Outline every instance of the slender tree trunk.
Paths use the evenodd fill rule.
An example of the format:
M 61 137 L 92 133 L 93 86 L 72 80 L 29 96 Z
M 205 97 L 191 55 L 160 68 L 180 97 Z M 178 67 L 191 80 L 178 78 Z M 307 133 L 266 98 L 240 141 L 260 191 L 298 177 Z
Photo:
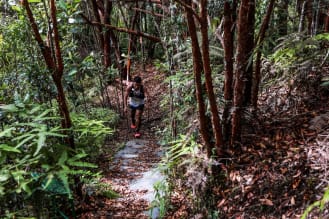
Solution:
M 260 79 L 261 79 L 261 72 L 260 74 L 261 66 L 261 50 L 263 41 L 265 37 L 265 34 L 268 28 L 271 16 L 273 11 L 275 0 L 270 0 L 265 17 L 263 20 L 258 36 L 256 38 L 256 44 L 257 48 L 255 64 L 255 70 L 253 87 L 252 92 L 252 104 L 254 109 L 257 109 L 258 96 Z
M 299 33 L 303 31 L 304 29 L 305 16 L 306 12 L 305 13 L 307 1 L 306 0 L 304 1 L 303 2 L 300 8 L 300 18 L 299 22 L 298 31 Z
M 111 66 L 111 54 L 110 56 L 111 50 L 111 44 L 110 46 L 111 41 L 110 34 L 110 30 L 108 29 L 106 29 L 104 33 L 104 46 L 103 50 L 104 56 L 104 65 L 105 69 L 106 69 Z M 110 17 L 112 9 L 112 2 L 110 1 L 105 1 L 104 4 L 104 10 L 103 23 L 106 24 L 110 24 Z
M 328 8 L 325 22 L 325 28 L 324 29 L 327 34 L 329 31 L 329 10 Z
M 277 17 L 278 15 L 277 21 L 278 33 L 278 37 L 282 37 L 287 35 L 288 33 L 288 11 L 289 1 L 287 0 L 279 0 L 278 4 L 278 8 Z M 264 19 L 263 22 L 264 24 Z M 269 10 L 269 7 L 268 8 Z M 257 44 L 257 41 L 256 42 Z
M 93 15 L 96 22 L 101 23 L 101 19 L 99 13 L 97 4 L 96 0 L 91 0 Z M 96 35 L 99 43 L 100 49 L 103 49 L 104 47 L 104 38 L 102 36 L 102 26 L 98 25 L 95 27 L 97 30 L 97 31 Z
M 208 31 L 208 26 L 207 15 L 208 17 L 207 8 L 207 0 L 201 0 L 201 17 L 200 21 L 202 40 L 202 50 L 203 66 L 205 77 L 206 86 L 212 115 L 211 119 L 214 132 L 216 148 L 217 155 L 221 155 L 221 148 L 223 144 L 221 123 L 217 106 L 217 103 L 213 87 L 211 71 L 210 62 L 209 50 Z
M 210 136 L 211 130 L 208 130 L 206 113 L 206 109 L 203 96 L 202 87 L 202 83 L 201 74 L 203 70 L 203 66 L 201 53 L 198 41 L 196 27 L 192 12 L 190 10 L 186 10 L 186 14 L 188 26 L 192 44 L 192 51 L 193 67 L 194 77 L 196 89 L 196 95 L 198 108 L 198 112 L 200 128 L 200 132 L 205 144 L 208 156 L 212 156 L 212 149 L 213 147 L 211 143 Z M 187 0 L 189 6 L 191 4 L 191 0 Z
M 246 71 L 250 54 L 249 47 L 248 42 L 249 44 L 249 31 L 254 31 L 248 29 L 249 23 L 248 17 L 249 3 L 252 0 L 242 0 L 240 4 L 239 14 L 238 18 L 237 35 L 237 46 L 236 67 L 235 74 L 234 95 L 233 102 L 232 125 L 232 136 L 231 143 L 232 145 L 241 140 L 241 128 L 242 108 L 243 104 L 245 87 L 246 75 Z
M 130 55 L 132 50 L 133 50 L 134 39 L 134 35 L 130 34 L 129 34 L 128 51 L 127 50 L 128 55 L 127 60 L 127 82 L 130 78 L 130 75 L 131 61 Z M 137 22 L 139 12 L 137 11 L 135 11 L 135 13 L 130 23 L 131 23 L 131 25 L 130 29 L 133 30 L 134 30 L 135 26 Z M 135 3 L 138 4 L 138 2 Z
M 308 34 L 311 35 L 312 35 L 313 31 L 313 22 L 314 18 L 313 11 L 313 0 L 306 0 L 306 11 L 305 9 L 306 16 L 308 23 L 307 21 L 307 26 Z
M 22 3 L 26 10 L 28 19 L 29 19 L 34 35 L 44 58 L 49 71 L 50 71 L 54 82 L 57 89 L 57 100 L 60 114 L 62 118 L 61 123 L 63 129 L 66 130 L 70 129 L 72 126 L 72 124 L 65 95 L 62 84 L 62 79 L 64 67 L 60 47 L 58 30 L 57 26 L 55 1 L 53 0 L 50 1 L 50 8 L 51 14 L 52 28 L 53 32 L 50 37 L 54 36 L 53 37 L 55 48 L 55 54 L 52 54 L 51 50 L 43 41 L 39 32 L 39 30 L 27 0 L 23 0 Z M 66 136 L 66 142 L 71 148 L 75 149 L 74 139 L 72 135 L 67 131 L 65 131 Z
M 246 68 L 245 86 L 243 102 L 243 106 L 245 107 L 251 104 L 251 96 L 253 77 L 253 59 L 254 39 L 254 33 L 255 13 L 255 0 L 249 0 L 248 9 L 248 17 L 247 15 L 248 22 L 247 27 L 249 31 L 248 32 L 246 40 L 247 40 L 247 44 L 248 62 Z
M 234 45 L 234 31 L 233 27 L 234 23 L 233 16 L 233 12 L 234 8 L 230 6 L 230 2 L 225 0 L 224 7 L 224 58 L 225 64 L 224 62 L 225 67 L 224 72 L 225 76 L 224 89 L 224 98 L 225 102 L 223 114 L 223 139 L 225 143 L 230 142 L 231 131 L 230 114 L 230 110 L 232 105 L 233 91 L 233 74 L 234 52 L 233 53 Z

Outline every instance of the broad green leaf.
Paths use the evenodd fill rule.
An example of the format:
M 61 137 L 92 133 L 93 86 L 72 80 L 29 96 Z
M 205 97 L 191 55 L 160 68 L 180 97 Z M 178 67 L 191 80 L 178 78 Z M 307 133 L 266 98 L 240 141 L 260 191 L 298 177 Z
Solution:
M 66 162 L 68 158 L 67 151 L 63 151 L 63 153 L 61 155 L 60 159 L 58 160 L 58 164 L 61 165 L 62 165 Z
M 15 148 L 18 148 L 34 138 L 35 138 L 35 135 L 28 134 L 25 136 L 29 136 L 27 137 L 20 142 L 20 143 L 15 146 Z M 16 138 L 12 140 L 17 140 L 17 138 Z
M 12 8 L 12 10 L 19 12 L 23 11 L 22 10 L 22 8 L 16 5 L 13 5 Z
M 39 133 L 38 136 L 39 137 L 38 140 L 37 144 L 37 148 L 34 154 L 32 155 L 35 156 L 36 156 L 45 144 L 46 138 L 46 137 L 45 133 Z
M 60 134 L 52 132 L 44 132 L 44 134 L 48 136 L 61 137 L 66 137 L 66 135 L 62 134 Z
M 21 170 L 16 170 L 18 171 L 14 171 L 11 173 L 15 180 L 18 184 L 22 182 L 24 179 L 23 175 L 25 174 L 25 171 Z
M 40 0 L 28 0 L 29 3 L 40 3 L 42 1 Z
M 0 182 L 2 182 L 7 181 L 10 177 L 10 175 L 8 174 L 0 174 Z
M 14 147 L 10 146 L 6 144 L 0 144 L 0 151 L 6 151 L 11 152 L 20 153 L 22 152 Z
M 10 127 L 10 128 L 3 130 L 5 131 L 0 132 L 0 138 L 3 137 L 12 137 L 12 131 L 16 129 L 14 127 Z
M 36 112 L 40 111 L 41 107 L 39 104 L 38 106 L 37 106 L 32 109 L 31 110 L 29 113 L 30 114 L 34 114 Z
M 71 70 L 68 74 L 70 76 L 74 75 L 79 71 L 75 68 Z
M 58 175 L 62 182 L 64 186 L 67 193 L 68 194 L 69 194 L 70 199 L 72 195 L 71 192 L 70 187 L 69 189 L 68 176 L 64 173 L 60 172 L 59 175 Z
M 66 3 L 62 0 L 60 0 L 59 3 L 59 7 L 66 11 L 67 11 L 67 7 Z
M 52 110 L 47 109 L 49 110 L 46 110 L 35 118 L 34 121 L 37 121 L 42 118 L 50 112 Z
M 32 192 L 29 186 L 27 185 L 31 182 L 30 181 L 26 181 L 22 183 L 21 186 L 24 191 L 29 195 L 33 194 L 32 193 Z
M 72 161 L 68 161 L 69 165 L 79 167 L 84 167 L 95 168 L 99 167 L 97 165 L 90 163 L 77 161 L 73 162 Z
M 329 40 L 329 33 L 322 33 L 324 34 L 319 34 L 315 36 L 315 39 L 320 40 Z
M 18 109 L 15 104 L 11 104 L 7 105 L 4 105 L 0 106 L 0 109 L 3 109 L 4 111 L 13 112 L 17 112 Z

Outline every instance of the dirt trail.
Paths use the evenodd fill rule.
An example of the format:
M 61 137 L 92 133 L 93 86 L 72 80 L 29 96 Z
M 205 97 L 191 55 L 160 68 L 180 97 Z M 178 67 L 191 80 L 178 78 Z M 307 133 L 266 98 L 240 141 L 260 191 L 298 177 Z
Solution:
M 89 210 L 81 215 L 80 218 L 150 218 L 150 203 L 154 198 L 153 183 L 161 179 L 159 172 L 153 172 L 161 158 L 161 146 L 157 143 L 159 140 L 155 133 L 161 125 L 162 113 L 159 106 L 160 100 L 158 93 L 165 89 L 163 82 L 162 75 L 152 66 L 146 65 L 146 71 L 136 67 L 132 76 L 139 75 L 142 77 L 144 86 L 148 89 L 150 96 L 144 110 L 141 129 L 142 137 L 139 139 L 135 139 L 132 132 L 129 127 L 129 122 L 126 116 L 122 116 L 118 125 L 115 136 L 104 145 L 104 151 L 108 151 L 99 160 L 101 169 L 103 174 L 102 182 L 111 185 L 112 189 L 121 196 L 115 199 L 109 199 L 97 197 L 88 205 Z M 115 89 L 120 91 L 118 83 L 116 88 L 112 87 L 108 88 L 113 91 Z M 115 95 L 121 97 L 121 93 L 109 92 Z M 156 215 L 156 209 L 151 214 Z

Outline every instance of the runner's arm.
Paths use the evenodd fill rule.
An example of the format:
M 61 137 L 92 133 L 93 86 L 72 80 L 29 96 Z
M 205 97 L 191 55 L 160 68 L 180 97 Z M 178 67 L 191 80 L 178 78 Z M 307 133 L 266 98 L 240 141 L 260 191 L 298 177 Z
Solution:
M 131 89 L 131 86 L 128 86 L 126 89 L 124 96 L 124 110 L 126 111 L 127 110 L 128 100 L 128 96 Z

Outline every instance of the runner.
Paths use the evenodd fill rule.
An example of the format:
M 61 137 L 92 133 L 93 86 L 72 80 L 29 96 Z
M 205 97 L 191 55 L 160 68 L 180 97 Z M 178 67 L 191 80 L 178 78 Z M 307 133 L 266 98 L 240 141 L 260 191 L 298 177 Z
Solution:
M 131 110 L 131 125 L 130 127 L 135 131 L 134 136 L 138 139 L 141 135 L 140 131 L 142 114 L 144 109 L 144 105 L 147 97 L 149 96 L 147 90 L 142 84 L 142 80 L 140 76 L 135 76 L 132 85 L 128 85 L 124 97 L 124 111 L 127 112 L 128 98 L 129 96 L 129 106 Z

